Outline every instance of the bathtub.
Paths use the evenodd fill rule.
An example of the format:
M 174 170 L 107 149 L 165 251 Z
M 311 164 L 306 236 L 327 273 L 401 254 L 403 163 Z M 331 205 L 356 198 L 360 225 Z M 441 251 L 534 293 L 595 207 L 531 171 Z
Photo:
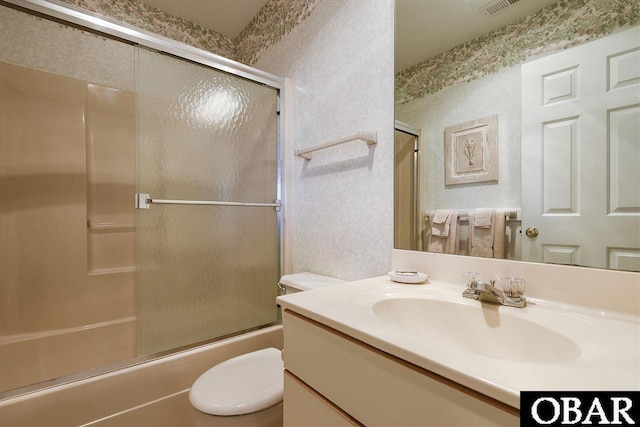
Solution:
M 225 423 L 219 423 L 211 416 L 199 412 L 188 405 L 188 391 L 195 379 L 212 366 L 224 360 L 248 352 L 268 347 L 282 348 L 282 325 L 276 325 L 184 351 L 130 367 L 0 401 L 0 415 L 3 425 L 21 426 L 88 425 L 130 425 L 134 423 L 152 425 L 229 425 L 239 420 L 226 418 Z M 252 421 L 253 425 L 277 425 L 281 412 L 281 406 L 250 416 L 263 418 Z

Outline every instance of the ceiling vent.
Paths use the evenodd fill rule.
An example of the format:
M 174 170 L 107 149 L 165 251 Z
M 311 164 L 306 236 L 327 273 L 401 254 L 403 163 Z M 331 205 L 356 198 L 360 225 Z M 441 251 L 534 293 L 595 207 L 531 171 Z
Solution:
M 495 0 L 485 5 L 480 8 L 480 12 L 486 17 L 490 17 L 517 3 L 522 0 Z

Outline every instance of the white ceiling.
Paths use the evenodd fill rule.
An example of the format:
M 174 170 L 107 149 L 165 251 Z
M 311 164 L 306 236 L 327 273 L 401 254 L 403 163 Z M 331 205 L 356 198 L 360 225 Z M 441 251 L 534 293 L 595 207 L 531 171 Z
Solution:
M 477 37 L 504 26 L 509 23 L 558 1 L 556 0 L 521 0 L 489 18 L 484 17 L 478 9 L 492 0 L 396 0 L 395 47 L 396 71 L 402 70 Z M 232 38 L 238 35 L 269 0 L 140 0 L 144 3 Z
M 429 58 L 475 38 L 504 26 L 509 23 L 558 1 L 556 0 L 522 0 L 506 8 L 489 18 L 484 17 L 478 9 L 492 0 L 396 0 L 395 48 L 396 72 L 421 62 Z
M 233 38 L 238 35 L 267 2 L 269 0 L 141 0 L 141 2 L 220 33 L 230 38 Z

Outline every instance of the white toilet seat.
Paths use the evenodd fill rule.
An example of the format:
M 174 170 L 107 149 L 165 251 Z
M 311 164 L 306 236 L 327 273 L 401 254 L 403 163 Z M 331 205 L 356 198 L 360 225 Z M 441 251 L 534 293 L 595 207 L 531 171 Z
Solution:
M 232 358 L 217 365 L 207 371 L 198 378 L 190 389 L 189 398 L 192 405 L 199 410 L 208 414 L 228 416 L 246 414 L 262 410 L 275 405 L 282 401 L 283 396 L 284 366 L 281 355 L 281 351 L 275 348 L 268 348 Z

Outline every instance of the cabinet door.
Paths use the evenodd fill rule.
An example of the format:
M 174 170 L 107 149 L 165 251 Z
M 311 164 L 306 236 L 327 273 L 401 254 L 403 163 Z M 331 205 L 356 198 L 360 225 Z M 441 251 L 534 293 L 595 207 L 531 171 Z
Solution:
M 362 426 L 342 411 L 294 376 L 285 370 L 284 388 L 286 397 L 284 401 L 284 417 L 283 427 L 322 427 L 326 426 L 345 427 Z
M 444 425 L 467 426 L 489 425 L 494 426 L 516 426 L 520 424 L 517 410 L 414 365 L 410 364 L 332 329 L 285 309 L 283 317 L 285 347 L 284 356 L 285 368 L 328 400 L 362 424 L 370 427 L 381 426 L 440 426 Z M 288 395 L 285 388 L 285 420 Z

